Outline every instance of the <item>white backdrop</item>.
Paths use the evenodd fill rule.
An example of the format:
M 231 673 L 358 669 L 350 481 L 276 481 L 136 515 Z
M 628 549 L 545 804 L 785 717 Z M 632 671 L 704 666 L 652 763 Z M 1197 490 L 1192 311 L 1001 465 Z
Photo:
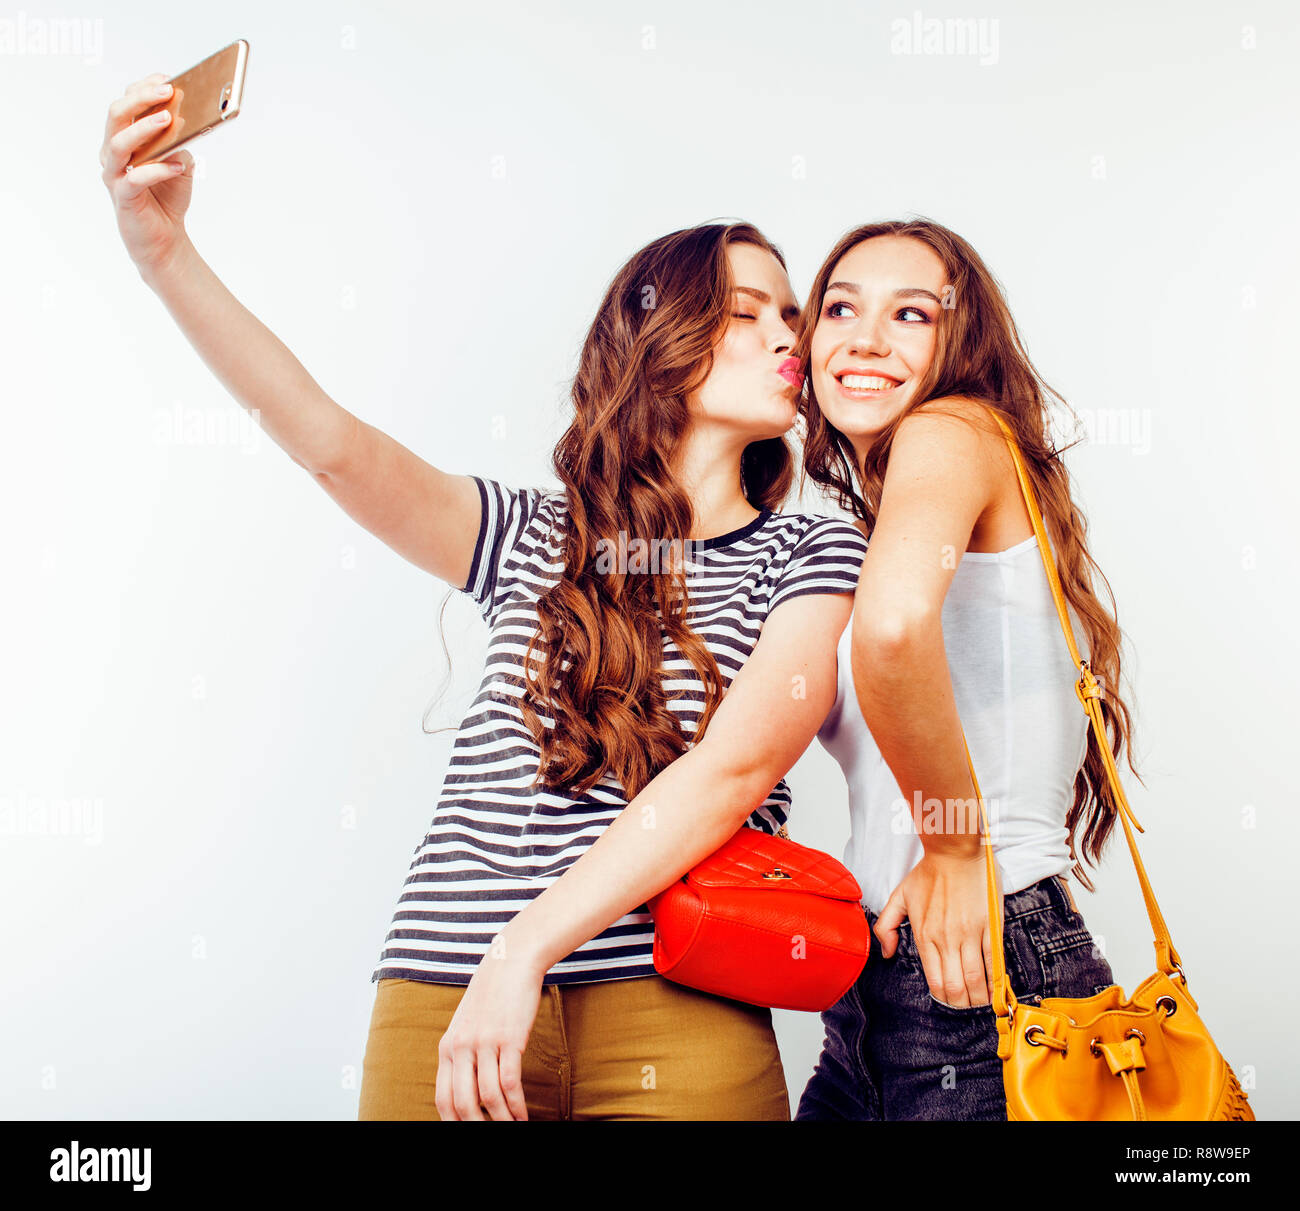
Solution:
M 227 396 L 135 273 L 119 242 L 97 157 L 107 105 L 140 75 L 181 71 L 238 36 L 251 42 L 245 113 L 203 141 L 189 230 L 208 263 L 342 404 L 448 470 L 545 485 L 579 344 L 610 275 L 642 243 L 677 227 L 721 216 L 752 220 L 785 250 L 800 299 L 830 243 L 858 222 L 920 212 L 970 238 L 1005 285 L 1032 358 L 1087 422 L 1093 438 L 1067 456 L 1128 639 L 1144 787 L 1128 779 L 1149 869 L 1206 1020 L 1263 1117 L 1296 1117 L 1300 1066 L 1287 1009 L 1297 998 L 1292 919 L 1297 830 L 1293 732 L 1297 389 L 1281 363 L 1297 328 L 1296 10 L 1285 1 L 1073 6 L 802 3 L 299 4 L 229 2 L 206 11 L 158 2 L 0 13 L 5 424 L 0 485 L 7 573 L 0 605 L 6 691 L 0 698 L 0 1113 L 9 1118 L 354 1118 L 376 962 L 408 864 L 436 802 L 452 735 L 425 736 L 420 717 L 446 672 L 435 616 L 447 590 L 355 525 Z M 1081 908 L 1127 988 L 1154 967 L 1132 868 L 1118 841 Z M 838 853 L 847 835 L 846 793 L 836 764 L 815 745 L 792 771 L 795 837 Z M 454 681 L 433 719 L 453 724 L 476 689 L 486 634 L 472 603 L 454 592 L 446 612 Z M 776 1015 L 793 1098 L 809 1076 L 822 1036 L 816 1015 Z M 972 19 L 973 44 L 908 42 L 930 17 Z

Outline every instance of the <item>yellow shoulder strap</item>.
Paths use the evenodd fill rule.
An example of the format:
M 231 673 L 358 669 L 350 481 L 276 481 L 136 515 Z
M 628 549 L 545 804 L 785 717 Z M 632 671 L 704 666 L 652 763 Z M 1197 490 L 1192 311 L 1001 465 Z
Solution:
M 1075 690 L 1086 714 L 1103 761 L 1141 887 L 1152 927 L 1158 967 L 1167 975 L 1177 973 L 1185 981 L 1180 962 L 1138 852 L 1132 828 L 1143 831 L 1127 801 L 1110 746 L 1100 707 L 1102 688 L 1079 653 L 1051 547 L 1025 466 L 1011 428 L 996 409 L 986 406 L 1003 431 L 1016 467 L 1019 484 L 1029 513 L 1062 628 L 1072 659 L 1081 674 Z M 985 842 L 993 971 L 993 1004 L 998 1017 L 1007 1015 L 1014 998 L 1006 975 L 1001 906 L 988 819 L 967 744 L 966 755 L 978 804 Z

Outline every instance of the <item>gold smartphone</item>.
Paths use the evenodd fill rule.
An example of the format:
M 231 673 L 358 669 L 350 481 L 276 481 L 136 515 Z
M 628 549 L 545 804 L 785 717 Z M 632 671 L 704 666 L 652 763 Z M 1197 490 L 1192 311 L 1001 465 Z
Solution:
M 168 81 L 174 88 L 169 98 L 139 116 L 143 118 L 166 109 L 172 113 L 172 121 L 156 136 L 137 148 L 128 168 L 164 159 L 190 141 L 231 120 L 240 112 L 249 50 L 249 42 L 240 39 Z

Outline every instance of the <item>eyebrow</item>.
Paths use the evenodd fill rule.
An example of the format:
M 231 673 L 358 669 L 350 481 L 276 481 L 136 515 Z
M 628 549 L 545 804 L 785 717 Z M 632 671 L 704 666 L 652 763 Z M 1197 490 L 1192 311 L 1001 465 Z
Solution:
M 929 290 L 915 287 L 898 288 L 893 293 L 894 297 L 899 298 L 920 296 L 941 304 L 940 298 Z M 831 282 L 826 288 L 827 292 L 838 289 L 854 294 L 861 294 L 860 289 L 855 283 L 844 281 Z
M 772 302 L 772 296 L 766 292 L 754 287 L 736 286 L 734 292 L 752 296 L 760 302 L 766 304 Z M 799 306 L 791 304 L 782 310 L 782 317 L 794 316 L 798 317 L 801 313 Z

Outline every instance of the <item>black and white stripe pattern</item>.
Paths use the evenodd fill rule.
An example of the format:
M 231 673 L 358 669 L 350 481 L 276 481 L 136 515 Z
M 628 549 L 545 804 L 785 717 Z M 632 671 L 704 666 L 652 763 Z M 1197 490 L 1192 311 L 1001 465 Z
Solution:
M 610 774 L 579 796 L 528 788 L 541 755 L 519 712 L 525 650 L 537 624 L 537 598 L 561 573 L 565 494 L 536 488 L 513 489 L 478 476 L 483 516 L 466 592 L 476 601 L 492 632 L 480 689 L 460 725 L 432 823 L 413 859 L 373 981 L 387 976 L 465 985 L 494 937 L 509 920 L 569 867 L 628 804 L 621 783 Z M 809 593 L 853 593 L 867 543 L 855 526 L 835 518 L 764 512 L 746 527 L 691 546 L 687 574 L 690 624 L 711 649 L 726 687 L 749 657 L 767 614 L 785 599 Z M 653 923 L 643 904 L 555 965 L 544 982 L 569 983 L 652 975 Z M 664 684 L 685 736 L 692 737 L 702 714 L 705 694 L 699 678 L 676 644 L 665 641 Z M 748 821 L 751 825 L 774 833 L 787 818 L 791 796 L 783 778 Z

